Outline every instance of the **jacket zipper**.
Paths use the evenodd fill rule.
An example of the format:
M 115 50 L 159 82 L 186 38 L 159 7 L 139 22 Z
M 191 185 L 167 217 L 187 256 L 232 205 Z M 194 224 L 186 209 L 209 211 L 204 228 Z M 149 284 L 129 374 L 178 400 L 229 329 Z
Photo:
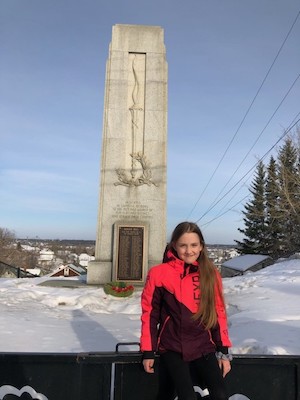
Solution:
M 157 342 L 157 346 L 156 351 L 158 351 L 160 342 L 161 336 L 164 330 L 166 325 L 170 318 L 170 316 L 167 316 L 167 317 L 164 322 L 159 334 Z

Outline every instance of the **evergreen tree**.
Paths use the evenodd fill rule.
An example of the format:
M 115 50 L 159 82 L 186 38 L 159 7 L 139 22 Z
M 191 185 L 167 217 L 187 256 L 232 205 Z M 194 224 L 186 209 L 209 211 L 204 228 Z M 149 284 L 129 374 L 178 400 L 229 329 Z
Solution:
M 274 258 L 276 258 L 280 256 L 281 241 L 283 237 L 282 227 L 282 213 L 280 212 L 279 201 L 279 188 L 277 168 L 276 160 L 271 156 L 267 169 L 266 184 L 265 188 L 266 204 L 266 250 L 265 254 L 267 254 Z
M 279 194 L 279 208 L 281 215 L 281 226 L 283 233 L 281 243 L 281 249 L 282 253 L 291 253 L 300 250 L 300 207 L 299 162 L 299 154 L 298 150 L 294 145 L 292 139 L 288 138 L 278 152 L 278 170 Z
M 266 177 L 264 172 L 265 168 L 262 162 L 258 163 L 257 171 L 252 185 L 250 191 L 252 195 L 252 201 L 246 204 L 243 212 L 245 229 L 238 229 L 246 236 L 242 242 L 236 241 L 240 247 L 240 253 L 258 253 L 267 254 L 275 258 L 300 251 L 300 148 L 299 141 L 293 141 L 289 136 L 277 153 L 277 162 L 272 156 L 266 171 Z
M 253 199 L 246 203 L 245 208 L 242 212 L 244 215 L 243 219 L 245 227 L 244 229 L 238 229 L 245 237 L 242 242 L 236 240 L 239 252 L 243 254 L 265 254 L 266 242 L 266 224 L 265 201 L 265 168 L 261 160 L 257 166 L 254 182 L 249 189 Z

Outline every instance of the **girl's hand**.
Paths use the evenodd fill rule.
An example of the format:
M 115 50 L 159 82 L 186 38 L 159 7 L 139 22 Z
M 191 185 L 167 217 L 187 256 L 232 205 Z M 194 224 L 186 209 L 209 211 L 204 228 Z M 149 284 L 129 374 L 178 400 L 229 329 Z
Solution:
M 154 359 L 144 359 L 143 361 L 143 365 L 145 372 L 150 373 L 154 373 Z
M 231 365 L 229 360 L 227 360 L 219 359 L 218 361 L 220 369 L 222 370 L 223 377 L 224 377 L 229 373 L 231 369 Z

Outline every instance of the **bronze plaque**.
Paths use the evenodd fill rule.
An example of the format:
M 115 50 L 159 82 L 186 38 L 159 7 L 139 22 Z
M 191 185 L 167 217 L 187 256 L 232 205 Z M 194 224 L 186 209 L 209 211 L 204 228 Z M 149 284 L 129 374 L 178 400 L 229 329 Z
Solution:
M 118 259 L 117 272 L 117 280 L 132 281 L 138 281 L 142 280 L 143 276 L 143 269 L 144 247 L 144 227 L 140 226 L 120 226 L 118 232 L 118 254 L 117 261 Z

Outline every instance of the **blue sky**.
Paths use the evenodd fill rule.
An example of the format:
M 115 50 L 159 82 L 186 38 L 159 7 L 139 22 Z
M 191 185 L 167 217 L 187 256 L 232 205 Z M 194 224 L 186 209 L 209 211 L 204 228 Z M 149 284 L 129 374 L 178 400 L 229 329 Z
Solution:
M 0 12 L 0 226 L 13 230 L 18 237 L 95 239 L 99 184 L 105 68 L 113 24 L 136 24 L 161 26 L 164 30 L 169 73 L 168 98 L 168 231 L 184 219 L 198 221 L 208 243 L 231 243 L 242 238 L 236 228 L 243 228 L 242 211 L 252 178 L 252 173 L 245 175 L 274 144 L 295 119 L 300 110 L 300 78 L 293 84 L 299 74 L 300 58 L 299 43 L 300 33 L 299 0 L 153 0 L 129 1 L 121 0 L 100 1 L 94 0 L 1 0 Z M 269 70 L 268 77 L 259 89 Z

